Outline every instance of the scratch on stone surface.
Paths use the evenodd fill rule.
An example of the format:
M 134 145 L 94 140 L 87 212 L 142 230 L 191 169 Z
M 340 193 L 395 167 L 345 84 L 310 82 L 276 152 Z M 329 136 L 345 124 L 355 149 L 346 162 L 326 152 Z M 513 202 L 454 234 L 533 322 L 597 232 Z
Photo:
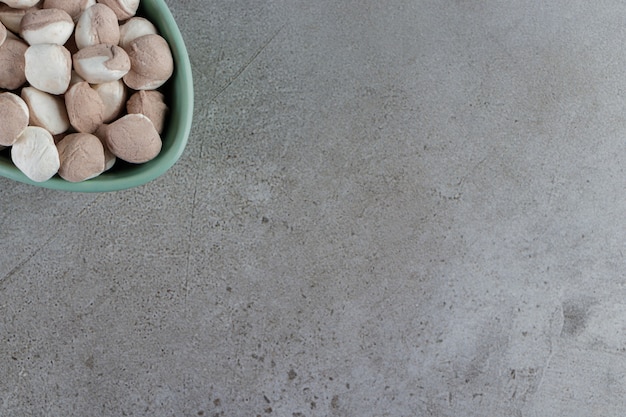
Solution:
M 544 365 L 541 371 L 541 375 L 536 388 L 533 392 L 537 393 L 539 392 L 545 379 L 546 374 L 555 353 L 554 338 L 561 334 L 563 323 L 563 311 L 561 307 L 557 307 L 553 314 L 553 318 L 551 321 L 550 327 L 553 327 L 557 317 L 561 319 L 560 320 L 561 324 L 555 333 L 554 330 L 550 336 L 549 334 L 549 352 Z
M 245 62 L 235 74 L 234 76 L 230 78 L 226 85 L 210 98 L 209 102 L 213 101 L 218 97 L 236 81 L 241 75 L 256 59 L 269 45 L 283 29 L 286 25 L 283 25 L 270 36 L 267 41 L 262 44 L 251 57 L 250 59 Z
M 457 185 L 459 189 L 459 194 L 461 194 L 463 188 L 466 180 L 471 177 L 473 177 L 475 173 L 487 160 L 490 156 L 491 155 L 486 155 L 478 162 L 474 165 L 472 167 L 460 180 L 457 184 Z
M 10 278 L 14 275 L 25 265 L 38 253 L 57 237 L 60 233 L 56 233 L 51 236 L 40 246 L 36 249 L 29 255 L 20 262 L 0 279 L 0 283 L 2 283 Z M 76 217 L 80 217 L 103 197 L 105 194 L 101 193 L 90 202 L 83 207 L 77 214 Z
M 549 354 L 543 367 L 542 366 L 541 376 L 538 382 L 535 392 L 539 392 L 545 379 L 546 373 L 548 369 L 550 366 L 551 361 L 555 353 L 551 343 Z
M 82 217 L 83 214 L 88 210 L 102 198 L 103 198 L 104 194 L 105 193 L 100 193 L 99 195 L 90 202 L 87 204 L 78 212 L 77 217 Z
M 31 259 L 57 237 L 58 233 L 48 238 L 45 242 L 36 249 L 29 255 L 20 262 L 0 279 L 0 283 L 3 283 L 9 279 L 22 269 Z

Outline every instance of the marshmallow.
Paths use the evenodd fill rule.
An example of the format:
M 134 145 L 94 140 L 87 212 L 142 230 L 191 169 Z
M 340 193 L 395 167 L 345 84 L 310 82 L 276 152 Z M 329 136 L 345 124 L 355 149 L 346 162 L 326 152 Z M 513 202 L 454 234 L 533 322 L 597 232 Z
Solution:
M 0 22 L 0 45 L 2 45 L 6 39 L 7 37 L 7 30 L 5 26 Z
M 6 4 L 7 5 L 12 8 L 19 9 L 26 9 L 34 6 L 38 4 L 40 0 L 1 0 L 1 2 Z
M 46 181 L 56 174 L 60 166 L 59 155 L 52 136 L 48 131 L 40 127 L 34 126 L 28 126 L 19 137 L 17 141 L 11 146 L 11 158 L 15 166 L 33 181 L 38 182 Z
M 71 182 L 77 182 L 86 180 L 97 176 L 105 170 L 105 162 L 104 149 L 101 142 L 96 136 L 86 133 L 74 133 L 66 136 L 57 144 L 57 149 L 59 154 L 60 164 L 58 171 L 59 175 L 64 179 Z
M 89 83 L 96 84 L 118 80 L 128 73 L 132 64 L 126 52 L 121 47 L 114 45 L 100 44 L 81 49 L 73 56 L 74 68 L 77 73 Z
M 141 0 L 0 0 L 0 150 L 8 146 L 15 166 L 33 181 L 45 181 L 56 174 L 67 181 L 82 181 L 98 175 L 113 166 L 118 158 L 133 164 L 148 162 L 160 153 L 163 145 L 160 135 L 163 131 L 168 110 L 163 94 L 157 90 L 173 75 L 174 65 L 172 53 L 167 42 L 149 20 L 135 16 Z
M 105 166 L 104 171 L 108 171 L 110 169 L 114 166 L 117 159 L 115 155 L 109 150 L 107 144 L 106 146 L 105 132 L 108 125 L 102 124 L 94 134 L 96 136 L 100 139 L 104 149 L 105 161 Z
M 133 93 L 127 103 L 127 113 L 139 113 L 148 117 L 152 122 L 159 135 L 163 132 L 164 123 L 168 108 L 165 102 L 163 94 L 155 90 L 142 91 L 144 90 Z
M 86 9 L 79 18 L 76 25 L 75 36 L 76 44 L 79 49 L 99 44 L 109 44 L 118 45 L 120 38 L 120 30 L 116 15 L 108 6 L 98 3 Z
M 140 17 L 133 17 L 120 26 L 120 37 L 119 46 L 125 49 L 127 48 L 131 41 L 139 37 L 149 34 L 158 34 L 156 27 L 147 19 Z
M 70 126 L 69 118 L 66 109 L 65 103 L 62 97 L 53 95 L 39 90 L 33 87 L 24 87 L 21 92 L 21 96 L 28 106 L 30 115 L 30 125 L 42 127 L 49 131 L 53 135 L 57 135 L 66 132 Z
M 123 160 L 132 163 L 144 163 L 156 157 L 160 152 L 162 145 L 161 138 L 150 120 L 145 116 L 141 114 L 128 114 L 113 122 L 104 129 L 104 137 L 107 146 L 114 155 Z
M 65 94 L 65 100 L 67 111 L 71 125 L 79 132 L 84 133 L 94 133 L 103 122 L 105 105 L 97 92 L 86 82 L 79 82 L 72 86 Z
M 136 14 L 140 1 L 141 0 L 98 0 L 100 4 L 104 4 L 111 8 L 115 13 L 119 21 L 128 19 L 132 17 Z
M 27 9 L 17 9 L 7 6 L 6 4 L 0 3 L 0 22 L 10 31 L 15 33 L 19 33 L 20 31 L 21 20 L 26 13 L 31 10 L 37 10 L 39 7 L 35 7 Z
M 117 80 L 110 82 L 93 85 L 92 87 L 98 94 L 104 103 L 104 122 L 108 123 L 112 121 L 120 115 L 124 109 L 127 97 L 127 89 L 122 80 Z
M 20 40 L 7 38 L 4 43 L 0 47 L 0 88 L 11 90 L 15 90 L 22 86 L 26 82 L 25 69 L 25 53 L 28 48 L 27 44 Z
M 93 5 L 96 4 L 96 0 L 44 0 L 43 5 L 43 9 L 59 9 L 63 10 L 69 14 L 72 18 L 74 22 L 76 22 L 84 10 Z
M 69 87 L 70 87 L 79 82 L 81 82 L 86 81 L 75 72 L 77 71 L 72 70 L 71 73 L 71 75 Z
M 25 53 L 25 72 L 26 78 L 31 85 L 43 91 L 53 94 L 63 94 L 68 88 L 71 77 L 71 66 L 72 62 L 70 52 L 63 46 L 52 44 L 37 44 L 29 47 Z
M 27 105 L 24 100 L 15 94 L 8 92 L 0 93 L 0 127 L 0 145 L 5 146 L 10 146 L 15 142 L 28 125 L 29 121 L 29 110 Z
M 48 43 L 60 45 L 64 45 L 72 34 L 74 27 L 74 23 L 70 15 L 65 11 L 58 9 L 41 9 L 28 11 L 21 20 L 20 29 L 20 33 L 23 39 L 31 45 Z
M 6 39 L 11 39 L 16 40 L 23 41 L 22 39 L 9 30 L 7 29 L 6 35 Z
M 131 88 L 137 90 L 146 90 L 155 89 L 161 86 L 172 76 L 174 67 L 171 51 L 167 42 L 163 37 L 153 34 L 149 34 L 137 38 L 130 42 L 126 50 L 130 59 L 131 65 L 131 69 L 124 77 L 124 82 Z
M 104 142 L 103 143 L 105 158 L 105 167 L 103 171 L 104 172 L 110 170 L 115 164 L 117 160 L 117 158 L 108 148 Z

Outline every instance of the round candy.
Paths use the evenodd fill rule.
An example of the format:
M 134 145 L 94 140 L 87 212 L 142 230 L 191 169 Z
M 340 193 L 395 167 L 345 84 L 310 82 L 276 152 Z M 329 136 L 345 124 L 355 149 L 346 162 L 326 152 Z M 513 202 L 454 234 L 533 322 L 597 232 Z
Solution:
M 103 145 L 97 137 L 88 133 L 74 133 L 66 136 L 56 145 L 59 153 L 60 165 L 58 172 L 61 177 L 66 180 L 72 182 L 77 182 L 92 178 L 102 173 L 105 168 L 105 157 Z
M 3 126 L 0 130 L 0 145 L 5 146 L 10 146 L 15 142 L 28 125 L 29 121 L 29 111 L 28 107 L 22 98 L 10 92 L 0 93 L 0 126 Z
M 60 166 L 59 155 L 52 136 L 48 131 L 43 128 L 34 126 L 30 126 L 25 129 L 11 148 L 11 157 L 14 164 L 31 180 L 37 182 L 42 182 L 47 180 L 56 174 Z

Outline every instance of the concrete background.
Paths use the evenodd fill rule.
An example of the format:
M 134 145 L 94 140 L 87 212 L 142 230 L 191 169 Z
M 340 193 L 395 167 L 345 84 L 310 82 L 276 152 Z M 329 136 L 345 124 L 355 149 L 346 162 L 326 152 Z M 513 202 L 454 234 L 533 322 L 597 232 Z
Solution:
M 196 92 L 195 123 L 184 156 L 167 174 L 142 187 L 109 194 L 71 194 L 0 180 L 0 416 L 524 416 L 623 416 L 626 410 L 625 191 L 626 3 L 614 0 L 498 1 L 380 0 L 234 0 L 230 1 L 168 0 L 190 49 Z

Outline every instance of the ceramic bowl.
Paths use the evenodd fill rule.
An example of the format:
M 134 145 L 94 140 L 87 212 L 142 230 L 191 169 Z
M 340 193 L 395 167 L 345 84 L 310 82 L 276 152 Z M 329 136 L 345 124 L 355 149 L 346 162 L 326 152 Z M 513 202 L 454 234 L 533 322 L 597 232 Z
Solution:
M 137 15 L 147 18 L 156 26 L 160 33 L 168 42 L 172 51 L 175 67 L 173 76 L 161 89 L 165 96 L 170 110 L 162 136 L 163 146 L 159 155 L 147 163 L 136 165 L 118 160 L 112 169 L 90 180 L 74 183 L 66 181 L 57 175 L 45 182 L 33 182 L 14 166 L 10 158 L 10 147 L 0 152 L 0 175 L 13 180 L 42 187 L 67 191 L 86 192 L 104 192 L 126 189 L 142 185 L 164 174 L 179 159 L 186 145 L 191 127 L 193 111 L 193 85 L 190 61 L 181 33 L 173 17 L 164 0 L 141 0 Z

